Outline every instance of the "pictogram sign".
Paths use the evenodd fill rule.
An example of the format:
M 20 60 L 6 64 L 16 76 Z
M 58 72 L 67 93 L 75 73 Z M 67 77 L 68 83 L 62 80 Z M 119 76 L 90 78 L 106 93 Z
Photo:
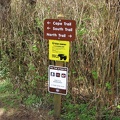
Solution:
M 49 81 L 48 86 L 48 90 L 50 93 L 61 94 L 66 95 L 67 93 L 68 79 L 68 68 L 67 67 L 63 67 L 57 66 L 49 65 L 48 70 L 48 83 Z

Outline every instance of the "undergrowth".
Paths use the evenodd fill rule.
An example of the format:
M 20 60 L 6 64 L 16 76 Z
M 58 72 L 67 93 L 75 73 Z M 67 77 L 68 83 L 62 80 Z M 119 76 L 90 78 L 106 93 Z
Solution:
M 120 108 L 119 104 L 120 104 L 119 92 L 120 84 L 120 60 L 119 58 L 120 54 L 119 50 L 120 46 L 120 35 L 119 37 L 120 29 L 119 4 L 118 0 L 73 0 L 58 0 L 60 1 L 52 0 L 37 0 L 36 4 L 33 5 L 28 3 L 30 0 L 11 0 L 13 1 L 8 0 L 12 3 L 6 4 L 0 4 L 0 24 L 0 82 L 0 97 L 1 101 L 12 106 L 15 102 L 19 102 L 19 103 L 29 107 L 35 108 L 44 107 L 52 109 L 53 108 L 52 101 L 52 95 L 47 92 L 47 68 L 49 64 L 48 55 L 48 40 L 44 40 L 43 36 L 44 20 L 53 18 L 56 19 L 58 14 L 63 13 L 66 19 L 71 19 L 76 21 L 76 37 L 75 41 L 71 42 L 70 49 L 70 62 L 63 64 L 69 68 L 68 92 L 73 97 L 66 97 L 66 98 L 62 107 L 62 112 L 61 119 L 70 120 L 82 119 L 84 120 L 101 119 L 105 120 L 110 119 L 119 119 L 114 116 L 120 116 L 119 110 Z M 82 96 L 88 97 L 87 103 L 83 103 L 78 99 Z M 93 102 L 90 108 L 89 107 L 90 101 L 94 101 Z

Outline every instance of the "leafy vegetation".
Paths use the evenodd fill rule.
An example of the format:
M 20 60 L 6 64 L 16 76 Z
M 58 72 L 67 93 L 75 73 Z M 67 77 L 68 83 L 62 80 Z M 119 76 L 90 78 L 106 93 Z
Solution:
M 75 41 L 71 42 L 70 53 L 70 62 L 65 65 L 69 68 L 68 93 L 67 97 L 63 97 L 61 119 L 64 120 L 82 120 L 99 120 L 106 119 L 118 120 L 120 116 L 120 100 L 119 96 L 120 92 L 120 37 L 120 20 L 119 13 L 120 13 L 118 0 L 81 0 L 83 1 L 75 0 L 76 1 L 70 0 L 40 0 L 36 2 L 30 2 L 27 0 L 22 1 L 18 0 L 7 0 L 10 2 L 3 4 L 0 0 L 0 5 L 3 5 L 0 9 L 5 8 L 6 10 L 0 10 L 0 95 L 0 101 L 2 101 L 7 105 L 13 106 L 16 101 L 29 107 L 36 108 L 44 107 L 45 108 L 50 109 L 50 115 L 55 111 L 52 111 L 53 107 L 52 99 L 52 95 L 47 92 L 48 83 L 47 69 L 49 64 L 55 64 L 48 60 L 48 40 L 44 40 L 43 36 L 44 20 L 47 18 L 57 18 L 57 15 L 61 13 L 65 15 L 65 19 L 72 19 L 76 21 L 76 37 Z M 10 95 L 9 99 L 6 98 Z

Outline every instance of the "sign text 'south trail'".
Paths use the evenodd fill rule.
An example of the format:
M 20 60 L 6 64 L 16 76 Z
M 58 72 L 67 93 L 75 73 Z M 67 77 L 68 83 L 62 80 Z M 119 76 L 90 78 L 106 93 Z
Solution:
M 46 39 L 61 40 L 66 40 L 71 41 L 75 40 L 75 34 L 76 22 L 73 20 L 67 20 L 53 19 L 46 19 L 44 22 L 44 38 Z

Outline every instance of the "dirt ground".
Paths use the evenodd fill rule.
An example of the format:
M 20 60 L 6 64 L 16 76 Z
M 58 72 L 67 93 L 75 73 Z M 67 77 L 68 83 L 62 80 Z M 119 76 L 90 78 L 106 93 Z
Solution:
M 0 120 L 55 120 L 55 119 L 47 113 L 50 111 L 46 110 L 41 110 L 43 109 L 35 110 L 33 112 L 32 108 L 31 110 L 26 108 L 22 106 L 18 108 L 10 108 L 4 109 L 4 108 L 0 103 Z
M 17 98 L 13 96 L 15 95 L 9 94 L 9 92 L 0 92 L 0 120 L 57 120 L 51 115 L 49 115 L 49 113 L 51 110 L 52 109 L 44 106 L 37 108 L 33 107 L 32 109 L 31 107 L 29 108 L 24 105 L 17 99 L 15 99 Z M 4 81 L 0 80 L 3 82 L 0 82 L 1 88 L 2 89 L 3 89 L 2 86 L 4 86 Z M 9 104 L 10 103 L 12 104 Z

